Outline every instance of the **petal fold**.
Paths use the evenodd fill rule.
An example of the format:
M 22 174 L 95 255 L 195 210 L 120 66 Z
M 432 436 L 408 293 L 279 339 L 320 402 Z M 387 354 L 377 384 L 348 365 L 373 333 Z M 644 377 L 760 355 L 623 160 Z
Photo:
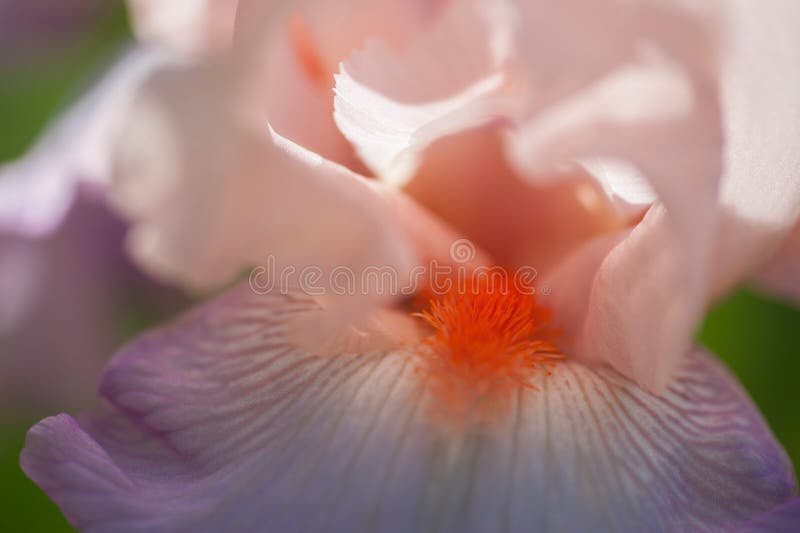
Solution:
M 336 78 L 335 119 L 337 125 L 365 163 L 377 176 L 393 184 L 402 185 L 414 175 L 424 148 L 439 138 L 493 120 L 510 102 L 511 80 L 502 67 L 508 61 L 511 24 L 502 10 L 503 3 L 492 4 L 478 0 L 457 0 L 445 8 L 443 13 L 405 47 L 398 50 L 381 41 L 372 40 L 342 63 Z
M 129 239 L 131 250 L 142 266 L 160 278 L 197 290 L 220 287 L 248 268 L 266 265 L 270 257 L 275 257 L 278 269 L 292 265 L 297 276 L 304 267 L 318 267 L 327 274 L 336 266 L 348 267 L 358 274 L 369 265 L 393 267 L 401 274 L 409 268 L 411 254 L 407 240 L 394 222 L 392 205 L 375 184 L 289 141 L 263 125 L 240 120 L 232 106 L 237 101 L 224 68 L 194 66 L 186 69 L 166 69 L 157 75 L 140 96 L 117 155 L 118 171 L 112 194 L 115 205 L 133 224 Z

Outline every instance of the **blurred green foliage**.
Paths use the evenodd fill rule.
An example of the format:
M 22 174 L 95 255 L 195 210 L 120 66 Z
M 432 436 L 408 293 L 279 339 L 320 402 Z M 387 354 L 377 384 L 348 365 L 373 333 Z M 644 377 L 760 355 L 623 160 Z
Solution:
M 115 7 L 106 11 L 97 23 L 87 28 L 87 32 L 60 48 L 50 49 L 48 54 L 35 57 L 28 61 L 22 61 L 0 70 L 0 101 L 2 105 L 2 121 L 0 125 L 0 162 L 21 156 L 55 114 L 63 109 L 111 62 L 130 37 L 128 21 L 122 2 L 114 2 Z
M 776 435 L 786 448 L 795 465 L 800 465 L 800 356 L 800 310 L 775 302 L 743 290 L 734 294 L 711 311 L 699 334 L 699 341 L 722 358 L 739 377 L 765 415 Z M 79 93 L 115 56 L 130 36 L 125 12 L 121 4 L 78 41 L 38 62 L 0 73 L 0 100 L 3 110 L 0 138 L 0 162 L 21 156 L 51 118 Z M 0 516 L 0 531 L 19 532 L 55 532 L 71 530 L 57 508 L 19 469 L 18 458 L 26 431 L 36 420 L 21 419 L 0 427 L 0 498 L 4 508 Z M 127 338 L 150 320 L 136 314 L 120 326 Z

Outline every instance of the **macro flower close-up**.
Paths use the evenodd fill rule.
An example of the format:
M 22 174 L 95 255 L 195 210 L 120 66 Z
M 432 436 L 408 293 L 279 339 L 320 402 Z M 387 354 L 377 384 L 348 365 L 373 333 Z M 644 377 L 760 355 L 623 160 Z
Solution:
M 793 0 L 212 0 L 129 0 L 124 7 L 130 42 L 92 86 L 53 121 L 27 152 L 0 167 L 0 339 L 3 343 L 0 399 L 37 418 L 20 446 L 18 467 L 56 506 L 71 527 L 88 532 L 194 531 L 325 532 L 800 531 L 800 499 L 794 461 L 800 458 L 800 398 L 796 389 L 800 286 L 800 4 Z M 48 39 L 30 31 L 18 47 Z

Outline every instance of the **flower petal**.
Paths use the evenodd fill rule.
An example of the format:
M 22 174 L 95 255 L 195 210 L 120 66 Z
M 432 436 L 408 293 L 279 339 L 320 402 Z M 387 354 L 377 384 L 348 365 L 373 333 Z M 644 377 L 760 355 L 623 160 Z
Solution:
M 226 82 L 227 72 L 213 68 L 196 67 L 185 71 L 164 69 L 140 96 L 120 147 L 118 180 L 113 189 L 115 204 L 133 224 L 130 240 L 131 250 L 142 266 L 159 277 L 198 290 L 224 285 L 245 269 L 264 264 L 271 255 L 277 258 L 279 268 L 291 265 L 300 270 L 310 265 L 327 272 L 338 266 L 348 266 L 358 273 L 370 265 L 395 267 L 402 274 L 411 264 L 409 245 L 393 218 L 390 202 L 373 183 L 302 148 L 262 126 L 257 129 L 239 123 L 228 105 L 235 101 Z
M 351 55 L 341 66 L 336 79 L 335 118 L 337 126 L 354 146 L 365 164 L 381 178 L 395 184 L 403 184 L 415 173 L 423 149 L 438 138 L 492 120 L 505 99 L 504 94 L 509 88 L 509 81 L 501 66 L 508 58 L 510 24 L 497 9 L 498 5 L 472 0 L 460 0 L 451 3 L 443 14 L 400 52 L 381 41 L 371 41 L 361 50 Z
M 794 2 L 776 2 L 755 13 L 750 2 L 727 2 L 725 24 L 729 46 L 721 54 L 723 62 L 719 101 L 725 141 L 723 166 L 716 172 L 714 131 L 697 127 L 693 134 L 676 141 L 677 131 L 665 138 L 650 135 L 661 128 L 644 129 L 640 140 L 629 138 L 625 149 L 641 147 L 655 140 L 666 144 L 652 144 L 656 158 L 641 167 L 660 199 L 638 226 L 604 258 L 593 276 L 584 323 L 573 334 L 579 338 L 576 356 L 607 362 L 651 391 L 660 392 L 690 342 L 691 336 L 709 301 L 731 289 L 739 281 L 751 275 L 774 250 L 796 222 L 800 205 L 799 169 L 800 156 L 794 148 L 800 107 L 799 35 L 793 30 L 800 18 L 800 9 Z M 685 141 L 703 130 L 708 138 L 698 140 L 685 152 Z M 698 111 L 716 113 L 710 100 Z
M 305 50 L 318 44 L 308 42 L 312 37 L 306 34 L 307 29 L 300 30 L 288 23 L 285 27 L 275 28 L 267 54 L 267 110 L 271 126 L 280 135 L 327 159 L 355 169 L 361 168 L 351 146 L 336 127 L 333 118 L 333 73 L 326 74 L 318 72 L 311 67 L 304 65 L 301 54 L 317 56 L 317 48 L 312 51 Z M 304 59 L 307 63 L 313 59 Z
M 622 218 L 590 176 L 579 169 L 555 183 L 533 184 L 519 178 L 508 163 L 504 153 L 502 135 L 494 125 L 469 130 L 437 140 L 426 150 L 418 172 L 404 189 L 408 194 L 462 232 L 491 255 L 495 263 L 514 268 L 522 266 L 535 268 L 538 272 L 547 273 L 557 262 L 581 243 L 597 235 L 616 231 L 630 222 Z
M 788 299 L 796 304 L 800 305 L 800 226 L 796 226 L 785 240 L 777 252 L 757 274 L 754 280 L 756 287 L 770 293 L 779 298 Z
M 242 286 L 165 329 L 145 335 L 118 354 L 107 369 L 101 387 L 107 406 L 76 420 L 66 415 L 47 419 L 31 430 L 21 460 L 24 470 L 59 504 L 75 527 L 88 531 L 251 531 L 423 531 L 636 530 L 720 530 L 739 525 L 789 499 L 797 489 L 789 463 L 754 408 L 726 370 L 698 350 L 693 351 L 661 398 L 653 397 L 611 370 L 590 368 L 571 361 L 557 365 L 552 376 L 536 378 L 539 391 L 520 391 L 511 410 L 486 427 L 465 421 L 464 431 L 442 427 L 430 413 L 436 404 L 410 350 L 321 357 L 299 352 L 284 342 L 286 322 L 317 307 L 309 299 L 293 296 L 258 296 Z
M 737 533 L 791 533 L 796 531 L 800 522 L 800 498 L 796 498 L 782 505 L 764 515 L 759 517 L 745 527 L 737 531 Z
M 121 331 L 130 325 L 133 313 L 155 320 L 172 314 L 187 303 L 184 298 L 145 277 L 131 265 L 123 249 L 125 225 L 95 196 L 82 192 L 61 224 L 51 235 L 38 239 L 0 235 L 0 331 L 0 344 L 3 348 L 0 360 L 0 405 L 13 406 L 0 411 L 0 419 L 37 413 L 48 414 L 57 409 L 82 409 L 91 404 L 95 396 L 96 384 L 110 351 L 119 346 Z
M 789 0 L 776 1 L 762 7 L 745 1 L 731 1 L 728 15 L 732 46 L 723 70 L 723 98 L 726 135 L 726 170 L 721 189 L 722 213 L 714 257 L 713 269 L 715 280 L 714 294 L 720 294 L 758 269 L 762 263 L 776 252 L 785 238 L 790 237 L 781 256 L 791 252 L 794 240 L 789 236 L 800 216 L 800 154 L 796 140 L 800 135 L 800 34 L 794 30 L 800 23 L 800 4 Z
M 238 0 L 175 0 L 166 3 L 155 0 L 127 0 L 134 30 L 138 38 L 144 42 L 166 45 L 175 51 L 192 56 L 219 53 L 229 49 L 232 42 L 235 17 Z
M 105 186 L 111 175 L 111 147 L 136 90 L 155 69 L 169 61 L 164 54 L 146 50 L 133 50 L 123 57 L 105 78 L 55 125 L 46 133 L 23 159 L 0 168 L 0 228 L 5 231 L 33 237 L 48 234 L 60 223 L 75 198 L 78 184 L 83 182 Z

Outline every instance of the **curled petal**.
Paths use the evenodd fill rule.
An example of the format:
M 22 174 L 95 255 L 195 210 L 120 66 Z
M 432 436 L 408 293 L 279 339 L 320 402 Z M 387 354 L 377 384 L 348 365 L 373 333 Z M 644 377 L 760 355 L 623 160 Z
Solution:
M 351 146 L 337 128 L 333 120 L 333 73 L 324 72 L 320 70 L 317 46 L 305 25 L 304 19 L 295 19 L 295 24 L 287 23 L 286 27 L 276 28 L 271 37 L 271 42 L 267 52 L 267 111 L 272 128 L 280 135 L 329 160 L 337 162 L 352 168 L 361 168 Z
M 727 371 L 699 350 L 693 350 L 661 397 L 654 397 L 610 369 L 593 369 L 571 361 L 557 365 L 552 376 L 535 378 L 539 391 L 519 390 L 511 409 L 487 426 L 466 420 L 456 429 L 441 426 L 429 415 L 435 401 L 416 367 L 413 349 L 319 357 L 293 349 L 285 340 L 287 320 L 317 308 L 308 298 L 296 296 L 257 296 L 244 286 L 193 312 L 166 329 L 146 334 L 123 350 L 110 362 L 100 387 L 107 405 L 76 419 L 62 415 L 45 420 L 31 430 L 21 460 L 24 470 L 59 504 L 75 527 L 88 531 L 296 531 L 522 531 L 717 530 L 729 530 L 791 498 L 797 489 L 790 465 L 752 405 Z
M 512 81 L 502 67 L 509 55 L 510 23 L 496 5 L 476 0 L 460 0 L 452 3 L 443 14 L 404 49 L 400 52 L 381 41 L 371 41 L 361 50 L 352 54 L 341 66 L 336 78 L 335 119 L 337 125 L 369 168 L 381 178 L 395 184 L 404 184 L 416 171 L 422 151 L 436 139 L 492 120 L 508 102 Z

